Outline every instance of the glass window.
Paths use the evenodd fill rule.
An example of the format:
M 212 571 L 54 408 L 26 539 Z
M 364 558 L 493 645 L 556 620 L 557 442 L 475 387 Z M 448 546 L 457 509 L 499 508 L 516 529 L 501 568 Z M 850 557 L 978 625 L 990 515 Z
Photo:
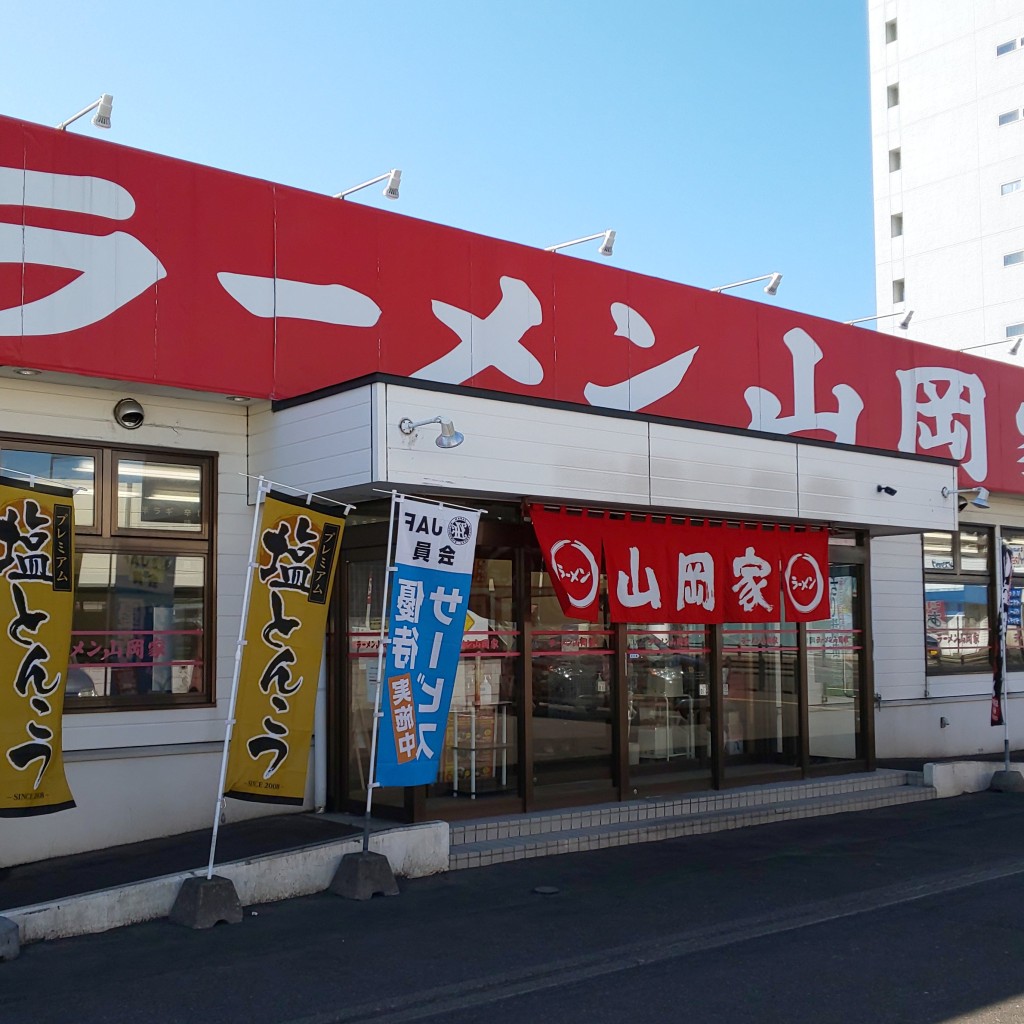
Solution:
M 1024 263 L 1024 251 L 1017 251 L 1003 255 L 1003 266 L 1009 266 Z
M 1002 195 L 1007 195 L 1021 190 L 1021 179 L 1016 179 L 1002 184 L 1000 190 Z
M 1007 338 L 1024 336 L 1024 323 L 1008 325 L 1005 329 L 1005 334 Z
M 998 117 L 998 125 L 1001 126 L 1015 122 L 1019 119 L 1020 115 L 1019 109 L 1016 109 L 1002 113 Z
M 899 84 L 892 84 L 887 87 L 887 106 L 891 108 L 899 104 L 900 100 L 899 95 Z
M 903 235 L 903 218 L 902 214 L 893 214 L 891 217 L 891 236 L 896 237 Z
M 1001 56 L 1014 51 L 1017 47 L 1017 39 L 1012 39 L 997 45 L 996 50 L 996 57 Z
M 897 24 L 896 18 L 885 22 L 885 37 L 886 43 L 894 42 L 898 39 Z
M 129 553 L 116 554 L 85 551 L 76 555 L 75 610 L 67 688 L 69 702 L 90 699 L 137 698 L 161 694 L 194 694 L 203 693 L 206 558 L 199 556 Z
M 212 701 L 212 543 L 210 486 L 214 476 L 214 457 L 160 452 L 127 451 L 46 440 L 34 441 L 0 437 L 0 469 L 27 473 L 75 489 L 75 597 L 65 703 L 65 710 L 160 707 Z
M 925 648 L 926 670 L 928 674 L 947 674 L 967 672 L 989 672 L 992 666 L 991 598 L 991 571 L 990 566 L 991 530 L 974 528 L 952 533 L 928 532 L 923 537 L 923 558 L 925 573 Z
M 117 529 L 200 532 L 203 528 L 202 497 L 202 475 L 200 467 L 194 464 L 162 462 L 155 458 L 134 456 L 117 458 Z
M 905 302 L 905 279 L 895 279 L 892 284 L 893 302 L 895 304 Z
M 55 447 L 21 445 L 13 441 L 0 441 L 0 476 L 5 472 L 18 479 L 30 477 L 74 490 L 75 529 L 94 527 L 96 521 L 95 505 L 97 473 L 97 456 L 89 451 L 62 451 Z
M 889 151 L 889 167 L 890 173 L 901 169 L 901 148 L 895 148 Z

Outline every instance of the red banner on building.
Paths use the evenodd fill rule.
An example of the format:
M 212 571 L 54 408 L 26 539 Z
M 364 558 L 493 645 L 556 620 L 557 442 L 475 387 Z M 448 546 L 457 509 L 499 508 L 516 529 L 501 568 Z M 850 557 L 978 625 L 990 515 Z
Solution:
M 785 603 L 787 621 L 820 621 L 830 617 L 830 602 L 828 556 L 828 532 L 821 530 L 797 530 L 778 534 L 781 557 L 782 587 Z
M 583 621 L 596 622 L 599 616 L 598 599 L 600 582 L 602 539 L 605 521 L 603 513 L 596 517 L 587 512 L 570 512 L 563 508 L 548 513 L 539 506 L 532 506 L 531 513 L 534 526 L 556 596 L 565 615 Z
M 568 617 L 593 622 L 598 620 L 601 568 L 606 571 L 611 622 L 712 624 L 726 622 L 810 622 L 829 618 L 828 557 L 828 530 L 770 527 L 759 524 L 721 525 L 678 523 L 646 516 L 616 516 L 531 506 L 529 511 L 561 608 Z

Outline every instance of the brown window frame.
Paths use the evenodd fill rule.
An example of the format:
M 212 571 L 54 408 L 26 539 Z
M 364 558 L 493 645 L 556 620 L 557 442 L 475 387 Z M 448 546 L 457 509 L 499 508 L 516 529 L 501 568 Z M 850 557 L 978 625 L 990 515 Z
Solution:
M 116 711 L 167 709 L 181 707 L 209 706 L 215 703 L 215 656 L 216 556 L 215 536 L 217 457 L 215 452 L 179 449 L 169 450 L 139 445 L 106 445 L 93 442 L 77 443 L 70 439 L 3 432 L 0 436 L 0 449 L 92 456 L 96 468 L 93 525 L 75 528 L 76 557 L 88 553 L 115 556 L 133 554 L 203 557 L 204 561 L 202 630 L 202 679 L 198 692 L 130 694 L 117 696 L 81 698 L 66 694 L 63 711 L 77 714 Z M 200 530 L 146 529 L 117 526 L 117 466 L 120 459 L 137 460 L 141 458 L 165 464 L 195 466 L 200 469 Z

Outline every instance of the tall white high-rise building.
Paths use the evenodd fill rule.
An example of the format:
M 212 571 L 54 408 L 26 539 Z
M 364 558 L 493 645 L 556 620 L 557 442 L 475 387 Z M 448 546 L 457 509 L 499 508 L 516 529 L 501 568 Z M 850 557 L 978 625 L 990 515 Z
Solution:
M 1024 361 L 1024 0 L 869 0 L 870 72 L 877 308 L 879 329 L 902 335 L 900 324 L 911 309 L 914 315 L 906 335 L 914 339 L 1009 361 Z

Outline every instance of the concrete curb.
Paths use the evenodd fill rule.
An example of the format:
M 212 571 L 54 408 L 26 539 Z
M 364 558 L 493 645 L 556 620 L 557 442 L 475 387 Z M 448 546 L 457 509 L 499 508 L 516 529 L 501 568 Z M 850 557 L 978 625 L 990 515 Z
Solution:
M 924 783 L 935 788 L 938 797 L 943 798 L 984 791 L 989 789 L 993 775 L 1003 770 L 1003 762 L 983 761 L 957 761 L 955 762 L 927 763 L 924 767 Z M 1024 772 L 1024 764 L 1016 763 L 1010 765 L 1012 771 Z
M 50 939 L 92 934 L 131 924 L 167 917 L 185 879 L 205 875 L 205 867 L 54 901 L 3 911 L 4 917 L 18 924 L 21 944 Z M 232 880 L 243 906 L 264 903 L 327 890 L 344 855 L 362 850 L 362 836 L 358 836 L 218 865 L 217 874 Z M 375 832 L 370 837 L 370 850 L 386 855 L 396 877 L 421 877 L 449 870 L 449 825 L 445 822 L 432 822 Z

